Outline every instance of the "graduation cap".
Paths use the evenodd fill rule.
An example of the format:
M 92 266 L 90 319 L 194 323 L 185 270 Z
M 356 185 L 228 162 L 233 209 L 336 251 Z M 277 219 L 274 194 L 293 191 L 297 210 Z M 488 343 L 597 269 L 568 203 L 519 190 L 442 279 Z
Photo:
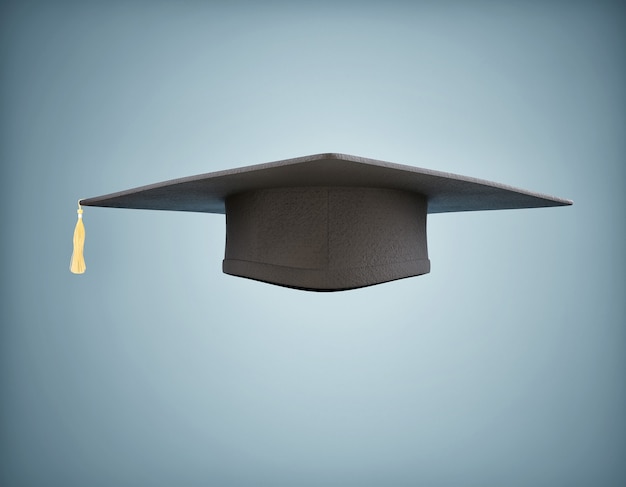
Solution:
M 84 237 L 81 205 L 120 208 L 218 213 L 226 215 L 226 245 L 223 271 L 228 274 L 283 286 L 316 291 L 336 291 L 357 288 L 428 273 L 430 269 L 427 247 L 426 222 L 428 213 L 529 208 L 571 205 L 572 201 L 532 192 L 488 181 L 453 174 L 336 153 L 327 153 L 238 168 L 172 180 L 79 201 L 79 218 L 74 238 L 75 250 L 72 260 L 72 272 L 81 273 L 85 270 L 82 252 Z

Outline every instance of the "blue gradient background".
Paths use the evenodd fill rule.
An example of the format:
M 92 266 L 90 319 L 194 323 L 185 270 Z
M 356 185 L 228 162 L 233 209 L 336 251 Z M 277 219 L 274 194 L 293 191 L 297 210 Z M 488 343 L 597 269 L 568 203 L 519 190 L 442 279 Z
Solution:
M 621 486 L 626 484 L 626 231 L 626 25 L 624 4 L 601 2 L 476 2 L 295 3 L 113 2 L 60 3 L 4 2 L 0 10 L 2 282 L 0 353 L 0 483 L 4 486 L 387 486 Z M 87 274 L 77 277 L 68 272 L 76 200 L 171 178 L 328 151 L 340 152 L 480 177 L 575 200 L 569 208 L 433 215 L 428 224 L 432 274 L 359 290 L 329 294 L 305 293 L 223 275 L 224 216 L 89 208 L 85 211 Z

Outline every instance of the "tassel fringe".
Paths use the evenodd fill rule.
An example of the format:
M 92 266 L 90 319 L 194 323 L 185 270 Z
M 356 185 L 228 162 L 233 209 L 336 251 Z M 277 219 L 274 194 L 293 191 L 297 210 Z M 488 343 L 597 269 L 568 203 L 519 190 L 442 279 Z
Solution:
M 83 214 L 82 206 L 81 206 L 79 201 L 77 210 L 78 218 L 74 231 L 73 242 L 73 252 L 70 265 L 70 271 L 75 274 L 83 274 L 86 269 L 83 252 L 84 250 L 85 230 L 82 218 Z

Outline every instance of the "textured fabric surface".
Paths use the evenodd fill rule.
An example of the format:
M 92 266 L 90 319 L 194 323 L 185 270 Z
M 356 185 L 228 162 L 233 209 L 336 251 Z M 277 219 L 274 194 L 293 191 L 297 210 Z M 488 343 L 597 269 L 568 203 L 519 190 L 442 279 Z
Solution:
M 397 190 L 365 188 L 314 187 L 261 190 L 236 195 L 227 199 L 227 245 L 223 269 L 226 273 L 291 287 L 314 290 L 342 290 L 366 286 L 426 273 L 429 269 L 426 238 L 426 200 L 418 194 Z

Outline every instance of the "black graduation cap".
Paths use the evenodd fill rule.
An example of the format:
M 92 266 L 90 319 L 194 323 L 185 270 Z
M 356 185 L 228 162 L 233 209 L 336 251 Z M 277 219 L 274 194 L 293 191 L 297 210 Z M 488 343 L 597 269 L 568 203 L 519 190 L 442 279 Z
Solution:
M 428 213 L 529 208 L 571 205 L 572 201 L 545 195 L 475 178 L 336 153 L 326 153 L 181 178 L 79 201 L 79 223 L 82 228 L 80 205 L 121 208 L 184 211 L 226 214 L 226 247 L 223 268 L 224 273 L 283 286 L 318 291 L 336 291 L 362 287 L 427 273 L 431 270 L 427 251 L 426 218 Z

